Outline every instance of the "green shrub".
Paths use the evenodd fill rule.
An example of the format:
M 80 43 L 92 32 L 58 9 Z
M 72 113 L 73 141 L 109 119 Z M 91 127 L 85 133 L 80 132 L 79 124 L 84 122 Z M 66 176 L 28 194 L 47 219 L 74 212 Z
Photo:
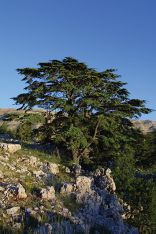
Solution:
M 0 127 L 0 134 L 8 133 L 9 129 L 8 131 L 8 127 L 6 123 L 3 123 Z
M 28 122 L 25 122 L 19 125 L 18 129 L 17 130 L 17 138 L 22 141 L 24 142 L 29 141 L 33 140 L 32 139 L 32 123 L 27 121 Z
M 25 121 L 28 122 L 32 123 L 33 124 L 44 123 L 45 119 L 42 113 L 25 113 L 24 115 L 20 117 L 21 120 L 25 122 Z

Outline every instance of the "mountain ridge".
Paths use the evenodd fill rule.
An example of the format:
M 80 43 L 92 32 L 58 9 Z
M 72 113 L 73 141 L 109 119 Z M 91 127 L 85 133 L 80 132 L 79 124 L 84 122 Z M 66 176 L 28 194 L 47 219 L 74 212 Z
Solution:
M 156 121 L 148 119 L 146 120 L 134 120 L 132 121 L 135 127 L 141 130 L 142 132 L 146 134 L 146 133 L 151 132 L 155 130 L 156 130 Z M 20 113 L 24 113 L 24 110 L 18 110 L 14 108 L 0 108 L 0 118 L 2 118 L 2 116 L 13 113 L 17 112 Z M 34 109 L 31 111 L 28 112 L 31 113 L 44 112 L 44 110 L 42 109 Z

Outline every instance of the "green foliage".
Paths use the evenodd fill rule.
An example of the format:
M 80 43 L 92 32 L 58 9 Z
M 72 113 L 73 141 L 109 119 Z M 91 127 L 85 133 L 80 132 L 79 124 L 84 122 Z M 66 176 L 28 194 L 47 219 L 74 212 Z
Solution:
M 121 156 L 117 158 L 116 157 L 115 164 L 116 164 L 115 167 L 114 172 L 113 170 L 115 180 L 117 187 L 117 191 L 123 199 L 125 195 L 125 194 L 132 189 L 133 185 L 135 169 L 135 161 L 132 154 L 128 153 L 126 154 Z
M 39 129 L 34 129 L 33 131 L 33 135 L 37 142 L 47 143 L 52 142 L 53 136 L 52 138 L 53 134 L 53 131 L 54 133 L 53 127 L 52 125 L 48 123 L 45 123 L 38 128 Z
M 8 134 L 11 138 L 15 139 L 13 138 L 16 138 L 16 130 L 14 129 L 10 129 L 6 123 L 4 122 L 0 127 L 0 134 Z
M 87 146 L 87 142 L 86 138 L 85 138 L 83 133 L 80 128 L 71 126 L 67 132 L 66 133 L 66 137 L 69 138 L 70 138 L 70 143 L 69 147 L 73 148 L 71 149 L 73 150 L 82 149 L 86 147 Z
M 7 120 L 8 121 L 18 120 L 19 116 L 19 114 L 17 113 L 11 112 L 13 113 L 9 113 L 5 115 L 5 117 Z
M 27 121 L 28 122 L 21 123 L 18 128 L 17 131 L 17 138 L 24 142 L 29 141 L 33 140 L 32 139 L 32 123 Z
M 129 99 L 129 92 L 123 87 L 125 83 L 118 80 L 119 76 L 116 74 L 114 69 L 110 69 L 100 72 L 86 66 L 86 64 L 78 62 L 76 59 L 68 57 L 61 61 L 55 60 L 44 63 L 39 63 L 39 68 L 29 68 L 17 69 L 18 73 L 24 76 L 22 80 L 26 82 L 25 93 L 19 95 L 13 99 L 16 104 L 21 104 L 21 109 L 27 110 L 37 105 L 46 109 L 48 113 L 53 112 L 55 113 L 54 119 L 51 119 L 51 122 L 47 121 L 42 128 L 46 141 L 50 140 L 56 143 L 56 142 L 67 148 L 73 159 L 79 162 L 80 158 L 89 157 L 94 154 L 94 149 L 96 154 L 101 156 L 103 151 L 106 154 L 101 158 L 107 158 L 107 153 L 111 156 L 115 154 L 124 144 L 129 139 L 124 136 L 131 128 L 129 118 L 137 117 L 144 113 L 149 113 L 151 109 L 145 108 L 145 100 L 133 99 Z M 98 147 L 101 151 L 97 152 Z
M 148 168 L 154 165 L 156 165 L 156 131 L 152 131 L 154 132 L 148 133 L 144 136 L 142 147 L 142 154 L 138 160 L 140 161 L 143 166 L 144 167 Z
M 129 156 L 127 156 L 127 160 L 124 160 L 124 158 L 119 158 L 117 165 L 117 166 L 114 171 L 113 170 L 115 180 L 117 187 L 117 193 L 119 197 L 120 197 L 131 206 L 131 213 L 132 215 L 127 221 L 131 224 L 136 227 L 141 228 L 142 225 L 149 226 L 153 219 L 155 219 L 155 213 L 154 209 L 155 195 L 153 191 L 154 191 L 155 185 L 153 181 L 151 180 L 147 180 L 143 178 L 136 178 L 134 173 L 135 171 L 135 167 L 133 158 Z
M 126 192 L 128 201 L 134 211 L 134 218 L 129 220 L 130 223 L 135 226 L 139 228 L 143 225 L 148 226 L 150 226 L 152 221 L 151 209 L 152 203 L 153 190 L 155 186 L 155 185 L 152 180 L 147 180 L 143 179 L 135 178 L 132 185 L 131 190 Z M 155 207 L 152 207 L 152 211 L 153 209 Z M 135 212 L 135 211 L 139 211 L 140 212 Z
M 26 121 L 31 123 L 34 124 L 42 123 L 43 124 L 45 120 L 44 115 L 43 117 L 43 113 L 25 113 L 24 115 L 20 117 L 21 122 L 22 121 L 25 121 L 26 123 Z
M 152 193 L 152 201 L 150 205 L 150 210 L 151 222 L 152 224 L 156 224 L 156 184 L 153 188 Z
M 3 134 L 8 133 L 9 130 L 7 125 L 8 124 L 4 123 L 0 126 L 0 134 Z
M 46 151 L 47 152 L 43 151 L 34 149 L 29 149 L 22 147 L 22 150 L 18 151 L 16 154 L 20 157 L 22 155 L 26 155 L 33 156 L 37 157 L 40 161 L 44 162 L 48 161 L 54 163 L 60 164 L 61 163 L 61 159 L 60 158 L 58 154 L 57 156 L 57 154 L 53 152 L 49 153 Z

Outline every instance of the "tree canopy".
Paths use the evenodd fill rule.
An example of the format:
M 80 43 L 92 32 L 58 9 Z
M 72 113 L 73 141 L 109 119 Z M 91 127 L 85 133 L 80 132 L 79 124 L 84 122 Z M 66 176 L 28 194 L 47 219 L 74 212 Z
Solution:
M 108 149 L 112 148 L 118 150 L 123 148 L 130 141 L 131 137 L 129 136 L 125 137 L 125 131 L 132 129 L 132 125 L 130 121 L 133 117 L 138 117 L 143 113 L 148 114 L 151 110 L 145 107 L 145 100 L 131 99 L 128 90 L 124 87 L 126 83 L 120 81 L 115 69 L 108 69 L 100 72 L 73 58 L 67 57 L 61 61 L 57 60 L 53 60 L 48 62 L 39 63 L 37 68 L 25 68 L 17 69 L 18 73 L 24 76 L 22 81 L 26 82 L 25 92 L 13 98 L 16 104 L 21 105 L 20 109 L 28 110 L 36 106 L 41 107 L 54 114 L 54 119 L 50 122 L 48 127 L 42 128 L 50 139 L 54 142 L 60 143 L 66 147 L 73 157 L 74 161 L 79 161 L 80 158 L 85 157 L 89 157 L 98 150 L 101 150 L 101 154 L 108 154 Z

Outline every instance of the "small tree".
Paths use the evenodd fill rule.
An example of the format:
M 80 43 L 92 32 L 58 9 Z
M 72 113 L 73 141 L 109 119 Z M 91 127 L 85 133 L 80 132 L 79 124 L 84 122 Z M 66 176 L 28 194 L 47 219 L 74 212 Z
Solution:
M 55 60 L 44 63 L 39 63 L 39 68 L 27 68 L 17 69 L 18 73 L 25 77 L 21 81 L 25 81 L 27 86 L 25 87 L 26 93 L 21 94 L 14 98 L 13 98 L 16 104 L 21 104 L 21 109 L 27 110 L 35 106 L 39 106 L 47 109 L 54 113 L 55 113 L 55 119 L 49 124 L 51 131 L 50 136 L 51 140 L 61 143 L 61 145 L 65 145 L 72 156 L 74 161 L 79 162 L 80 158 L 89 156 L 95 148 L 101 147 L 102 150 L 107 151 L 108 147 L 115 145 L 116 150 L 124 146 L 125 138 L 125 132 L 131 128 L 130 118 L 141 116 L 141 113 L 149 113 L 151 109 L 145 108 L 145 100 L 133 99 L 129 99 L 129 92 L 123 86 L 126 84 L 118 80 L 119 76 L 115 74 L 115 70 L 111 69 L 99 72 L 94 69 L 90 68 L 85 64 L 79 62 L 75 59 L 68 57 L 61 61 Z
M 17 129 L 16 135 L 18 139 L 19 139 L 24 142 L 25 141 L 30 141 L 32 137 L 32 123 L 28 121 L 21 123 Z

